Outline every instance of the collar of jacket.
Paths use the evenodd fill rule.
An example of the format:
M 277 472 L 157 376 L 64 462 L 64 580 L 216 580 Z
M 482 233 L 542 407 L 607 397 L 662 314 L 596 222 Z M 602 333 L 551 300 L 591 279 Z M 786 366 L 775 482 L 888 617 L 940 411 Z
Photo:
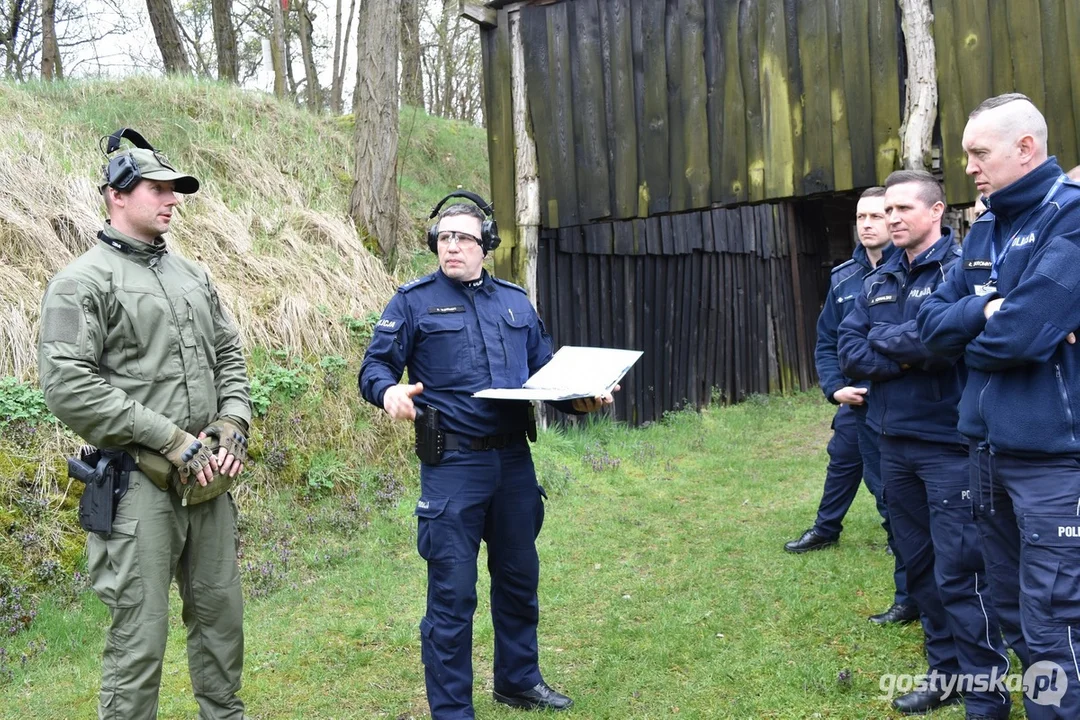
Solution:
M 495 291 L 495 284 L 485 269 L 482 268 L 481 277 L 484 283 L 474 291 L 461 282 L 447 277 L 440 268 L 435 271 L 436 276 L 440 281 L 448 284 L 461 292 L 483 292 L 489 295 Z
M 859 242 L 854 251 L 852 257 L 856 262 L 868 271 L 876 269 L 871 263 L 866 248 Z M 889 242 L 882 250 L 882 255 L 881 260 L 878 264 L 877 267 L 884 267 L 895 252 L 897 248 Z
M 119 231 L 106 221 L 102 233 L 107 239 L 102 242 L 137 262 L 148 264 L 155 259 L 159 259 L 168 252 L 165 241 L 161 236 L 156 237 L 153 243 L 147 243 L 131 237 Z M 116 247 L 115 243 L 119 243 L 123 248 Z
M 887 263 L 885 272 L 890 272 L 894 274 L 906 274 L 925 266 L 933 264 L 940 264 L 944 262 L 949 252 L 956 247 L 955 236 L 952 228 L 945 225 L 942 229 L 942 236 L 931 247 L 920 254 L 909 265 L 906 252 L 900 251 L 893 255 Z
M 1051 156 L 1042 164 L 1004 188 L 992 194 L 984 200 L 987 207 L 993 212 L 994 216 L 1001 219 L 1006 223 L 1010 223 L 1020 217 L 1033 208 L 1044 198 L 1052 185 L 1063 172 L 1055 157 Z

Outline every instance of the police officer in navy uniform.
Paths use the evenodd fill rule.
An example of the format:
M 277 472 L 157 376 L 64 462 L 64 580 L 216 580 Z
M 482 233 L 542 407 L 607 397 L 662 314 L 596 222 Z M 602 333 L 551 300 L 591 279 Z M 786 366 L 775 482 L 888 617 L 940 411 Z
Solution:
M 818 320 L 815 359 L 820 385 L 828 401 L 839 406 L 832 422 L 833 435 L 828 445 L 829 463 L 824 487 L 815 524 L 799 538 L 785 544 L 785 551 L 801 553 L 836 545 L 842 530 L 842 522 L 856 495 L 863 477 L 875 500 L 895 563 L 894 578 L 895 588 L 894 603 L 884 612 L 868 618 L 876 624 L 907 623 L 918 619 L 918 611 L 907 595 L 903 563 L 895 552 L 887 511 L 882 495 L 876 434 L 867 428 L 865 420 L 868 397 L 868 383 L 856 385 L 841 373 L 837 351 L 837 333 L 840 323 L 848 313 L 866 275 L 894 252 L 884 214 L 884 187 L 872 187 L 863 192 L 857 204 L 856 222 L 859 241 L 852 258 L 833 269 L 830 278 L 830 288 Z
M 893 242 L 901 250 L 865 279 L 852 311 L 839 328 L 839 352 L 842 368 L 849 377 L 873 382 L 867 423 L 880 434 L 881 470 L 892 530 L 907 571 L 907 588 L 921 610 L 930 675 L 928 686 L 895 698 L 892 705 L 904 714 L 921 714 L 948 703 L 966 702 L 967 718 L 1008 718 L 1011 700 L 1003 682 L 978 686 L 974 677 L 1005 679 L 1009 666 L 996 615 L 991 605 L 967 479 L 967 446 L 957 430 L 957 406 L 965 375 L 963 361 L 934 355 L 920 342 L 915 319 L 919 306 L 941 282 L 960 254 L 951 229 L 940 227 L 945 207 L 943 190 L 937 180 L 924 171 L 897 171 L 886 179 L 885 209 Z
M 1080 185 L 1066 179 L 1056 159 L 1047 155 L 1047 125 L 1042 115 L 1026 96 L 1013 93 L 988 99 L 971 113 L 962 139 L 971 175 L 988 211 L 974 223 L 964 243 L 962 259 L 936 293 L 926 300 L 918 315 L 920 335 L 929 348 L 943 354 L 963 354 L 969 373 L 959 408 L 959 431 L 970 440 L 971 490 L 991 584 L 1006 639 L 1027 669 L 1025 703 L 1028 718 L 1080 718 L 1080 426 L 1080 349 L 1074 344 L 1080 313 Z
M 523 289 L 484 272 L 483 259 L 499 242 L 490 207 L 476 195 L 459 191 L 443 199 L 431 214 L 433 218 L 449 197 L 466 197 L 475 204 L 456 203 L 443 210 L 428 236 L 429 248 L 439 256 L 438 271 L 400 287 L 378 321 L 358 378 L 363 397 L 396 419 L 415 419 L 418 406 L 427 420 L 438 415 L 439 453 L 421 462 L 421 496 L 414 511 L 418 519 L 418 551 L 428 564 L 428 609 L 419 626 L 428 699 L 433 720 L 475 718 L 472 700 L 472 620 L 476 605 L 477 556 L 481 539 L 487 544 L 491 588 L 490 603 L 495 634 L 493 699 L 521 709 L 567 709 L 573 701 L 546 685 L 539 670 L 537 636 L 539 563 L 535 543 L 544 519 L 543 489 L 538 485 L 526 437 L 532 425 L 529 402 L 479 400 L 471 394 L 490 387 L 519 387 L 552 357 L 552 342 Z M 613 402 L 611 395 L 552 404 L 562 411 L 579 414 L 593 411 Z M 411 384 L 398 383 L 406 366 Z

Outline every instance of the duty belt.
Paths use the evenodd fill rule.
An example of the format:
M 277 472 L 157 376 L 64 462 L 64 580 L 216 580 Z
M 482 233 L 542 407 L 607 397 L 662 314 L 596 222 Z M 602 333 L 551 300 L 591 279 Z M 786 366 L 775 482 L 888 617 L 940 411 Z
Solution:
M 525 440 L 525 431 L 482 437 L 472 437 L 448 432 L 444 432 L 445 440 L 445 450 L 450 451 L 454 450 L 467 449 L 480 451 L 494 449 L 502 449 Z

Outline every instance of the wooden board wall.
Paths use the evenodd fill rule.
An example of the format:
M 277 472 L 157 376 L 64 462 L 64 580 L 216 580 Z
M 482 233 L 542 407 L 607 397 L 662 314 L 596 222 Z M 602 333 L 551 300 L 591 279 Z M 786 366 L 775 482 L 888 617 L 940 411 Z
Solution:
M 712 209 L 651 218 L 597 222 L 590 225 L 541 230 L 539 249 L 538 310 L 557 347 L 570 344 L 637 349 L 645 353 L 624 382 L 614 410 L 618 418 L 636 424 L 660 418 L 664 412 L 688 406 L 700 407 L 715 399 L 734 403 L 751 394 L 807 389 L 816 382 L 813 355 L 816 322 L 828 274 L 828 233 L 820 203 L 810 201 Z
M 583 225 L 598 220 L 623 219 L 863 187 L 878 183 L 898 165 L 901 114 L 899 28 L 895 0 L 568 0 L 520 8 L 530 115 L 540 161 L 542 224 L 549 228 Z M 502 44 L 490 39 L 483 48 L 493 58 L 485 64 L 486 81 L 500 85 L 495 57 Z M 501 123 L 503 108 L 496 104 L 491 122 Z M 489 101 L 500 97 L 489 89 Z
M 983 99 L 1007 92 L 1020 92 L 1030 97 L 1047 119 L 1049 151 L 1066 171 L 1080 163 L 1080 3 L 1075 0 L 932 0 L 939 86 L 943 168 L 947 198 L 951 204 L 972 203 L 977 192 L 965 172 L 966 160 L 961 139 L 968 115 Z

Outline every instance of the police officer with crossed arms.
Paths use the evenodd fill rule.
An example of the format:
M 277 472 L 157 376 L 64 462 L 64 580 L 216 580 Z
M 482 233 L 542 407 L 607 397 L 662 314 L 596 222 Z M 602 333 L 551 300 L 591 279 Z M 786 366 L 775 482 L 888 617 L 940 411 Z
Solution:
M 459 720 L 475 717 L 472 699 L 472 620 L 476 605 L 477 557 L 481 539 L 487 544 L 491 588 L 490 601 L 495 634 L 494 700 L 522 709 L 567 709 L 573 701 L 545 683 L 539 670 L 537 635 L 539 562 L 535 543 L 544 519 L 543 490 L 537 481 L 526 436 L 535 430 L 529 403 L 472 398 L 473 393 L 491 387 L 518 387 L 552 358 L 552 342 L 523 289 L 486 273 L 483 260 L 500 242 L 490 206 L 473 193 L 460 191 L 443 198 L 431 214 L 439 220 L 428 232 L 428 247 L 438 255 L 439 269 L 399 288 L 377 323 L 359 374 L 361 396 L 396 419 L 418 421 L 417 453 L 421 456 L 421 496 L 416 505 L 419 554 L 428 562 L 427 612 L 419 624 L 427 694 L 433 720 Z M 560 410 L 576 414 L 589 413 L 613 402 L 610 395 L 551 404 Z M 439 209 L 454 196 L 470 200 Z M 411 383 L 399 383 L 407 367 Z

